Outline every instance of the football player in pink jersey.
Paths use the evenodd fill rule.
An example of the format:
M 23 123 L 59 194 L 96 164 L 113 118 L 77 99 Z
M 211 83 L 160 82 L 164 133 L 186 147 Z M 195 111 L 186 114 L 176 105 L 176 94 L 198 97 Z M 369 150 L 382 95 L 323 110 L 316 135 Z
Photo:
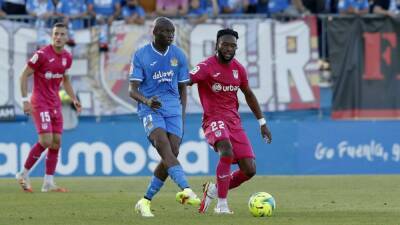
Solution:
M 267 126 L 266 121 L 255 96 L 249 86 L 247 75 L 245 68 L 234 58 L 237 46 L 238 33 L 231 29 L 223 29 L 217 32 L 216 54 L 210 57 L 197 65 L 190 73 L 191 80 L 189 85 L 197 83 L 201 103 L 204 111 L 202 127 L 206 136 L 208 143 L 218 152 L 220 157 L 216 170 L 216 184 L 209 182 L 205 183 L 203 191 L 204 195 L 199 210 L 200 213 L 205 213 L 212 200 L 217 197 L 218 199 L 214 212 L 218 214 L 233 214 L 228 206 L 227 199 L 228 190 L 237 187 L 255 175 L 256 171 L 255 160 L 255 156 L 248 138 L 241 124 L 241 120 L 238 111 L 239 104 L 237 94 L 239 88 L 243 93 L 248 105 L 259 122 L 261 135 L 270 144 L 272 140 L 271 132 Z M 231 163 L 238 163 L 239 169 L 231 173 Z
M 54 181 L 54 174 L 58 160 L 58 156 L 61 142 L 61 137 L 63 126 L 63 122 L 61 106 L 61 102 L 58 94 L 61 82 L 63 83 L 64 89 L 71 98 L 78 112 L 81 110 L 81 105 L 75 95 L 67 72 L 72 63 L 72 55 L 63 48 L 68 38 L 67 33 L 68 31 L 66 25 L 62 23 L 57 23 L 53 26 L 52 33 L 52 44 L 46 46 L 36 51 L 23 70 L 21 77 L 21 90 L 23 106 L 23 111 L 28 115 L 32 115 L 39 138 L 38 142 L 33 146 L 25 162 L 24 167 L 21 171 L 16 174 L 17 181 L 25 192 L 32 192 L 32 188 L 29 179 L 29 171 L 40 157 L 43 151 L 48 148 L 45 164 L 46 168 L 43 185 L 41 191 L 46 192 L 54 191 L 59 192 L 66 192 L 67 190 L 56 185 Z M 28 78 L 33 74 L 34 83 L 32 95 L 30 99 L 28 97 Z

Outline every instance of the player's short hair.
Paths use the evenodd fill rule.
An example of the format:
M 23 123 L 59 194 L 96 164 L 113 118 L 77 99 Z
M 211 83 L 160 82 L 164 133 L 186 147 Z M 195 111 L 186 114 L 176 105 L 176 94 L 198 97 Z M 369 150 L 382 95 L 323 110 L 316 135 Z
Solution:
M 237 39 L 239 38 L 238 33 L 232 29 L 230 28 L 224 28 L 226 29 L 222 29 L 218 31 L 217 36 L 217 43 L 219 39 L 222 36 L 227 35 L 231 35 L 235 37 Z
M 153 32 L 155 28 L 158 24 L 158 23 L 163 22 L 170 22 L 175 29 L 175 26 L 171 19 L 170 19 L 166 17 L 157 17 L 153 22 Z
M 65 23 L 59 22 L 58 22 L 54 24 L 53 27 L 53 28 L 57 27 L 60 28 L 64 28 L 68 29 L 68 27 Z

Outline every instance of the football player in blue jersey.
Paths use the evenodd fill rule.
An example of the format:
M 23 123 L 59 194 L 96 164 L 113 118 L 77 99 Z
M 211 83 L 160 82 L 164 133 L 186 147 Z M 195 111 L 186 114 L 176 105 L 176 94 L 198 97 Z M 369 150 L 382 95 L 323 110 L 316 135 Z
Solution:
M 200 205 L 200 200 L 190 188 L 187 179 L 177 158 L 178 153 L 183 134 L 183 120 L 185 112 L 186 102 L 186 84 L 189 80 L 188 73 L 188 65 L 184 54 L 181 49 L 173 44 L 175 28 L 171 20 L 164 17 L 158 17 L 154 22 L 153 36 L 154 36 L 153 42 L 148 44 L 136 51 L 132 59 L 131 68 L 129 76 L 130 82 L 130 96 L 138 102 L 138 116 L 142 121 L 149 140 L 156 149 L 161 158 L 160 162 L 156 168 L 146 192 L 143 198 L 138 201 L 135 207 L 135 211 L 145 217 L 153 217 L 150 207 L 150 203 L 155 194 L 160 190 L 168 176 L 178 185 L 181 190 L 176 196 L 177 201 L 183 204 L 188 204 L 196 206 Z

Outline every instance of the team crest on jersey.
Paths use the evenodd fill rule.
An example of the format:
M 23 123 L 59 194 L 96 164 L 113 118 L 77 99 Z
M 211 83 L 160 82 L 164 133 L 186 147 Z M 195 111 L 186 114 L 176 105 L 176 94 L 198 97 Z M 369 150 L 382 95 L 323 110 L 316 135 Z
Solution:
M 214 132 L 216 137 L 220 137 L 222 134 L 220 130 L 218 130 Z
M 67 64 L 67 59 L 66 58 L 62 58 L 62 65 L 65 67 Z
M 175 58 L 171 59 L 170 62 L 171 66 L 175 67 L 178 66 L 178 60 Z
M 232 70 L 233 74 L 233 77 L 236 79 L 238 79 L 238 74 L 239 76 L 238 71 L 239 70 Z
M 143 118 L 143 124 L 146 130 L 148 131 L 152 129 L 153 128 L 152 115 L 149 115 Z
M 48 128 L 48 123 L 42 123 L 41 126 L 43 130 L 47 130 Z

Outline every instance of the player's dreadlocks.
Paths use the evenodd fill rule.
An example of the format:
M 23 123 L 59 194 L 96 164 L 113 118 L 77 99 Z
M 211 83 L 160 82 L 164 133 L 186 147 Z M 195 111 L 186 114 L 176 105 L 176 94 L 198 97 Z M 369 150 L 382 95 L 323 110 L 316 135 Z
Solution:
M 218 40 L 221 36 L 226 35 L 231 35 L 235 37 L 236 39 L 240 38 L 238 37 L 238 33 L 232 29 L 230 28 L 224 28 L 226 29 L 222 29 L 218 31 L 217 36 L 217 43 L 218 41 Z

